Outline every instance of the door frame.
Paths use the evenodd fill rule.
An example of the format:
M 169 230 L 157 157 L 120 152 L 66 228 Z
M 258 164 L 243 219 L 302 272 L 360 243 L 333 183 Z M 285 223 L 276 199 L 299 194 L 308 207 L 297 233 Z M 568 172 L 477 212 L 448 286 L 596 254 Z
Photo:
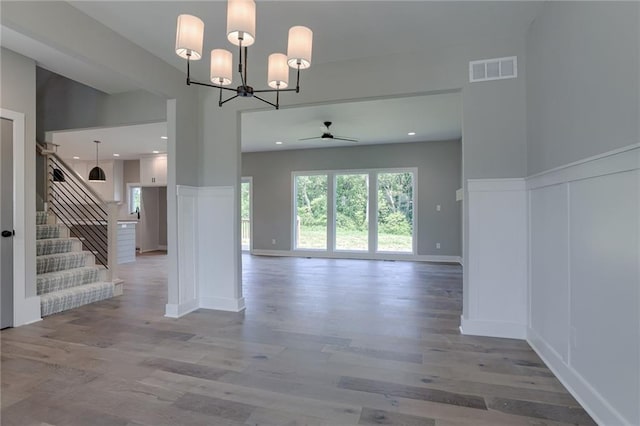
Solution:
M 250 224 L 250 241 L 248 253 L 253 254 L 253 240 L 254 242 L 253 235 L 254 226 L 253 219 L 253 180 L 252 176 L 242 176 L 241 179 L 241 183 L 249 183 L 249 189 L 250 187 L 249 196 L 250 209 L 249 213 L 250 217 L 249 216 Z M 241 242 L 241 252 L 242 250 L 242 240 Z M 242 218 L 239 219 L 242 220 Z
M 32 254 L 35 263 L 35 242 L 27 241 L 26 234 L 28 220 L 32 220 L 35 228 L 35 211 L 26 213 L 26 183 L 25 166 L 28 153 L 25 138 L 25 114 L 0 107 L 0 118 L 11 120 L 13 124 L 13 227 L 16 235 L 12 238 L 13 246 L 13 327 L 19 326 L 40 320 L 40 297 L 36 295 L 32 296 L 27 295 L 26 287 L 27 279 L 26 275 L 27 269 L 27 253 Z M 35 148 L 31 155 L 35 156 Z M 32 195 L 34 190 L 27 193 Z

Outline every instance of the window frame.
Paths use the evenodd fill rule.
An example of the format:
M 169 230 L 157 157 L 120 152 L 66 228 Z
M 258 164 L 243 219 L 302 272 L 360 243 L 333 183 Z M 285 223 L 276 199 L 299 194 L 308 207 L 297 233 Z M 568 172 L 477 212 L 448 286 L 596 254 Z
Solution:
M 140 188 L 140 209 L 141 207 L 142 196 L 141 191 L 142 187 L 141 183 L 127 183 L 127 196 L 128 214 L 135 214 L 135 209 L 133 206 L 133 190 L 136 188 Z
M 297 171 L 291 172 L 291 195 L 292 199 L 291 208 L 291 251 L 297 253 L 321 253 L 333 257 L 350 257 L 349 255 L 376 257 L 398 256 L 399 258 L 417 255 L 418 233 L 418 167 L 390 167 L 388 168 L 344 169 Z M 386 173 L 411 173 L 412 179 L 412 246 L 411 251 L 378 251 L 378 175 Z M 368 203 L 370 210 L 368 232 L 368 250 L 348 250 L 336 248 L 336 199 L 337 175 L 351 175 L 349 174 L 368 175 L 369 185 Z M 326 249 L 298 248 L 296 237 L 297 194 L 297 184 L 296 177 L 301 176 L 319 176 L 327 176 L 327 242 Z

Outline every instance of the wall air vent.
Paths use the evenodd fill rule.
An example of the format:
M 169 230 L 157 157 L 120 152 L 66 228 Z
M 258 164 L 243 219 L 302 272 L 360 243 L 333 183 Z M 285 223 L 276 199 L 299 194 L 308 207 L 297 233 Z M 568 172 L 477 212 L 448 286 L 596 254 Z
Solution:
M 475 82 L 495 80 L 515 78 L 517 77 L 517 59 L 516 55 L 511 57 L 507 57 L 472 61 L 469 64 L 469 74 L 470 82 Z

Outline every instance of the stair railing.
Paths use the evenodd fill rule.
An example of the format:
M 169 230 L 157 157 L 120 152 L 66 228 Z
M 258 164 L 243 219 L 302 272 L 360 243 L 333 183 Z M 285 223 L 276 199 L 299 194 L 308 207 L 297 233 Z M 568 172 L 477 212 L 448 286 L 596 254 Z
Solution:
M 84 249 L 93 253 L 97 264 L 103 265 L 108 271 L 109 280 L 117 280 L 117 223 L 118 207 L 116 202 L 105 202 L 98 193 L 86 183 L 84 179 L 65 162 L 50 148 L 50 144 L 36 143 L 37 151 L 45 158 L 44 199 L 45 210 L 52 213 L 56 217 L 58 222 L 63 224 L 69 228 L 71 236 L 80 239 Z

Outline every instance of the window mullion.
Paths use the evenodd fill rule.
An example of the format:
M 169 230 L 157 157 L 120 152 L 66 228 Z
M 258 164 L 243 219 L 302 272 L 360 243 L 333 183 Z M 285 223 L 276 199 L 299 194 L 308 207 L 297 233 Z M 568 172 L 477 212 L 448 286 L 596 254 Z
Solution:
M 335 233 L 336 225 L 335 221 L 336 219 L 336 212 L 335 208 L 336 204 L 335 200 L 336 196 L 336 173 L 328 173 L 327 178 L 327 249 L 329 253 L 333 253 L 335 251 L 336 243 Z

